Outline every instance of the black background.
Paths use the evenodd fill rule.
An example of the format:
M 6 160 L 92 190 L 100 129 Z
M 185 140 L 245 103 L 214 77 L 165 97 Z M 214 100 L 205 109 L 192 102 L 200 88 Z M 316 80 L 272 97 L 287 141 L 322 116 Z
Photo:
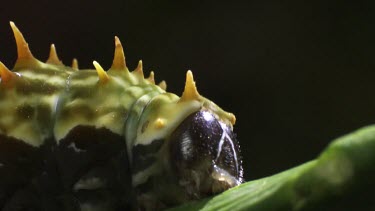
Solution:
M 110 1 L 24 1 L 2 2 L 0 6 L 0 60 L 11 68 L 16 58 L 16 47 L 8 21 L 14 21 L 26 37 L 35 56 L 43 61 L 47 59 L 50 43 L 55 43 L 60 57 L 68 65 L 74 57 L 78 58 L 81 68 L 92 68 L 92 60 L 96 60 L 108 69 L 112 61 L 115 34 L 119 36 L 125 48 L 128 66 L 134 70 L 139 59 L 143 60 L 146 75 L 151 70 L 156 71 L 156 81 L 166 79 L 169 91 L 179 94 L 183 91 L 186 70 L 192 69 L 201 94 L 211 99 L 223 108 L 236 114 L 237 120 L 235 127 L 242 147 L 246 179 L 250 180 L 270 175 L 315 158 L 332 139 L 366 125 L 375 123 L 375 62 L 375 2 L 342 0 L 330 1 L 208 1 L 126 0 Z

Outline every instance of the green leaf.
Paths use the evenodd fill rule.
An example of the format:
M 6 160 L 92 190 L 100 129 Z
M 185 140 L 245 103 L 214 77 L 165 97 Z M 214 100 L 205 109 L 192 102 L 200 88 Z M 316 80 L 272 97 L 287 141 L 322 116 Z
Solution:
M 337 139 L 330 144 L 317 159 L 306 163 L 299 166 L 275 175 L 257 180 L 248 182 L 210 198 L 195 202 L 189 203 L 175 208 L 169 209 L 175 211 L 198 210 L 246 210 L 250 211 L 287 210 L 375 210 L 375 126 L 369 126 Z

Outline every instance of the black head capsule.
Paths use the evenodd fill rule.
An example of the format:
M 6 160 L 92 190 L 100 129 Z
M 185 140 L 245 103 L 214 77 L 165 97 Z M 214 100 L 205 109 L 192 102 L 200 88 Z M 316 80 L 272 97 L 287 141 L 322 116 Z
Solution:
M 206 110 L 202 110 L 188 116 L 172 134 L 170 138 L 170 159 L 172 169 L 179 179 L 178 183 L 183 188 L 190 198 L 199 198 L 223 191 L 240 184 L 243 180 L 243 172 L 239 146 L 231 127 L 222 122 L 218 119 L 210 112 Z

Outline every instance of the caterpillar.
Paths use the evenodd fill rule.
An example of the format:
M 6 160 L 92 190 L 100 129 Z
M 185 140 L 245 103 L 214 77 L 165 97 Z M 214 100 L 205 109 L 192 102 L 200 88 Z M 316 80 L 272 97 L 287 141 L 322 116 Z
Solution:
M 105 211 L 132 210 L 159 210 L 222 192 L 243 182 L 243 171 L 239 145 L 233 130 L 236 116 L 223 110 L 213 102 L 199 94 L 191 71 L 187 71 L 184 91 L 180 97 L 166 90 L 166 84 L 164 80 L 156 86 L 153 72 L 145 79 L 141 60 L 135 70 L 129 72 L 121 42 L 115 37 L 114 59 L 111 68 L 105 71 L 97 61 L 93 62 L 95 69 L 79 70 L 77 60 L 73 60 L 72 66 L 65 66 L 58 57 L 55 46 L 51 45 L 49 58 L 46 62 L 42 62 L 33 56 L 24 37 L 14 23 L 9 22 L 16 41 L 18 58 L 12 71 L 0 62 L 0 206 L 2 211 L 41 210 Z

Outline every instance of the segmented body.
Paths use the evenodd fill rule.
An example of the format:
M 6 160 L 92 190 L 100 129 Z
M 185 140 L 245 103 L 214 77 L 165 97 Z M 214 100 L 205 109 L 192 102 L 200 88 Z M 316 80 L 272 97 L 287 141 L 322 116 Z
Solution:
M 143 78 L 142 61 L 132 73 L 127 69 L 121 44 L 117 37 L 114 63 L 108 71 L 104 71 L 98 63 L 94 62 L 95 70 L 77 70 L 76 62 L 72 67 L 67 67 L 60 62 L 52 44 L 50 57 L 46 63 L 41 62 L 33 57 L 22 35 L 15 26 L 11 23 L 16 39 L 19 57 L 13 70 L 9 71 L 5 66 L 1 64 L 0 103 L 0 206 L 5 210 L 17 210 L 17 206 L 41 208 L 45 210 L 109 210 L 130 208 L 134 197 L 134 188 L 144 189 L 150 177 L 163 173 L 159 171 L 164 164 L 164 145 L 161 140 L 168 136 L 186 117 L 204 107 L 214 110 L 214 115 L 229 125 L 234 124 L 234 116 L 223 111 L 210 101 L 200 96 L 196 90 L 190 71 L 187 75 L 186 89 L 181 97 L 165 91 L 165 84 L 155 85 L 152 72 L 149 78 Z M 220 151 L 225 137 L 222 131 Z

